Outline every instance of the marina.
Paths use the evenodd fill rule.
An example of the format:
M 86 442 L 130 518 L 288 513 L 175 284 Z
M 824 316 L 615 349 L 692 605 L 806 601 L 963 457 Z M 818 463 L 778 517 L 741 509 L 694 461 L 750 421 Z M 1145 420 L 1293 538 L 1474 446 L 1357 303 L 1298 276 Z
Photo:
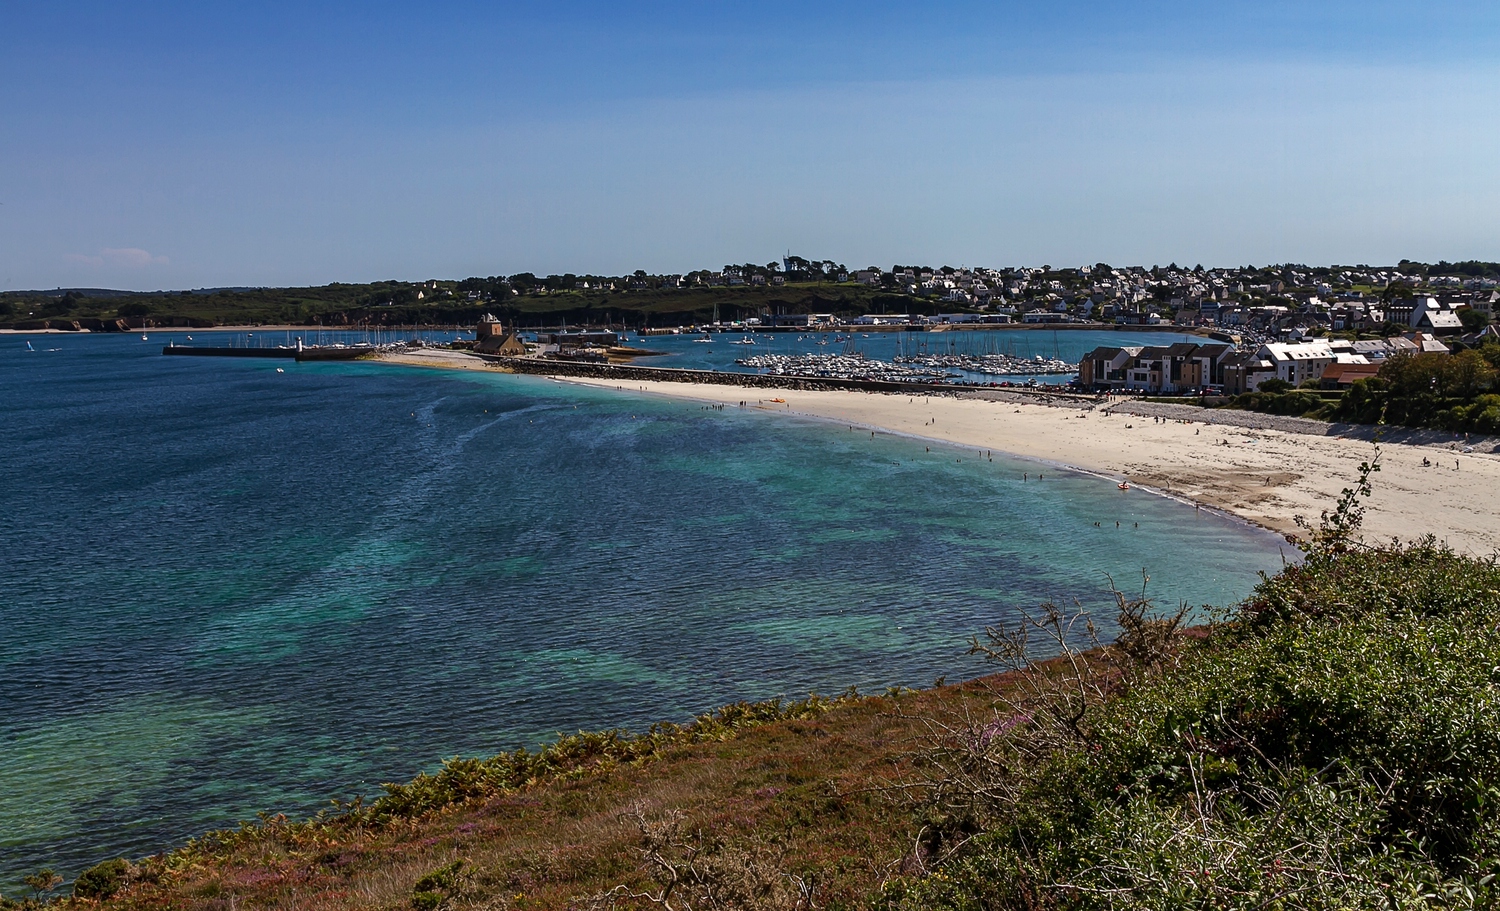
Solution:
M 935 382 L 957 378 L 962 375 L 939 369 L 922 369 L 870 359 L 861 354 L 817 354 L 785 355 L 768 354 L 736 359 L 735 364 L 750 367 L 770 375 L 904 382 Z
M 952 354 L 901 355 L 895 358 L 896 364 L 912 364 L 930 368 L 951 368 L 972 373 L 1003 376 L 1044 376 L 1076 375 L 1079 365 L 1057 357 L 1019 357 L 1003 354 L 970 355 Z

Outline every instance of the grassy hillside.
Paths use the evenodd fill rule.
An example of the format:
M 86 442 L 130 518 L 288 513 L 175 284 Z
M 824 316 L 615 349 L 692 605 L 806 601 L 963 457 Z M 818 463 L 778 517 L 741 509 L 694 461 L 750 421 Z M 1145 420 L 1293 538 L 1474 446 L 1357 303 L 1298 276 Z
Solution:
M 504 287 L 490 287 L 471 300 L 465 282 L 385 282 L 359 285 L 339 284 L 307 288 L 280 288 L 128 294 L 98 291 L 0 293 L 0 328 L 67 328 L 72 321 L 103 321 L 148 319 L 155 325 L 252 325 L 257 324 L 344 325 L 370 323 L 381 325 L 468 325 L 487 312 L 529 327 L 570 323 L 625 324 L 631 326 L 674 326 L 712 319 L 717 305 L 721 319 L 731 320 L 771 313 L 834 312 L 848 317 L 869 312 L 935 312 L 949 304 L 885 292 L 850 283 L 793 284 L 782 287 L 703 287 L 675 289 L 549 291 L 538 287 L 516 295 Z
M 1307 559 L 1267 579 L 1209 628 L 1183 629 L 1183 612 L 1158 613 L 1145 598 L 1119 594 L 1120 640 L 1086 648 L 1087 619 L 1048 604 L 1014 627 L 991 629 L 971 643 L 1006 672 L 971 684 L 880 697 L 734 707 L 685 727 L 662 727 L 643 736 L 579 735 L 545 752 L 452 763 L 374 801 L 301 824 L 272 818 L 136 864 L 100 865 L 74 888 L 115 908 L 556 908 L 877 909 L 1488 908 L 1500 897 L 1500 570 L 1494 560 L 1459 556 L 1432 542 L 1370 547 L 1355 541 L 1372 466 L 1306 540 Z

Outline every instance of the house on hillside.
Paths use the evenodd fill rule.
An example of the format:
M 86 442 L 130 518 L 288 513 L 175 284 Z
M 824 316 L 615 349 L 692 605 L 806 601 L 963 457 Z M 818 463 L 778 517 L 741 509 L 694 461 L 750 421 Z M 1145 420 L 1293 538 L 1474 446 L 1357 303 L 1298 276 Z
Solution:
M 1411 346 L 1408 350 L 1412 353 L 1428 353 L 1447 354 L 1451 352 L 1450 348 L 1433 336 L 1420 331 L 1407 334 L 1399 339 L 1393 339 L 1392 342 L 1406 341 Z
M 1457 312 L 1457 307 L 1453 302 L 1440 300 L 1430 296 L 1419 299 L 1413 309 L 1409 325 L 1414 329 L 1432 332 L 1436 334 L 1457 334 L 1463 332 L 1463 326 Z

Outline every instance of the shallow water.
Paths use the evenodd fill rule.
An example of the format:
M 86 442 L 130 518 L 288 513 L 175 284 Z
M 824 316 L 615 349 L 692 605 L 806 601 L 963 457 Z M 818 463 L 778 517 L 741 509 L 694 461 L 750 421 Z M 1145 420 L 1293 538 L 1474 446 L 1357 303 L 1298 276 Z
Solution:
M 1144 567 L 1163 601 L 1223 604 L 1247 593 L 1258 571 L 1278 568 L 1282 549 L 1274 536 L 1085 475 L 1050 471 L 1038 484 L 1035 464 L 902 438 L 871 438 L 834 425 L 579 387 L 528 377 L 457 374 L 385 366 L 163 357 L 154 337 L 68 337 L 0 338 L 0 706 L 0 888 L 45 863 L 69 876 L 105 857 L 146 854 L 263 811 L 303 814 L 435 766 L 443 756 L 491 754 L 571 730 L 678 720 L 733 700 L 925 683 L 983 672 L 964 652 L 964 637 L 1046 597 L 1108 608 L 1105 574 L 1135 587 Z

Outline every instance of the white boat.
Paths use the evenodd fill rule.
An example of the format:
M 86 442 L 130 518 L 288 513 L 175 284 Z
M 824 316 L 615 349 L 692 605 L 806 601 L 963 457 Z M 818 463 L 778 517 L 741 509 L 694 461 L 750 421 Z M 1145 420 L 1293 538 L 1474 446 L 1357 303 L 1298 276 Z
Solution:
M 731 344 L 746 345 L 754 345 L 755 343 L 753 339 L 747 337 L 736 341 Z

